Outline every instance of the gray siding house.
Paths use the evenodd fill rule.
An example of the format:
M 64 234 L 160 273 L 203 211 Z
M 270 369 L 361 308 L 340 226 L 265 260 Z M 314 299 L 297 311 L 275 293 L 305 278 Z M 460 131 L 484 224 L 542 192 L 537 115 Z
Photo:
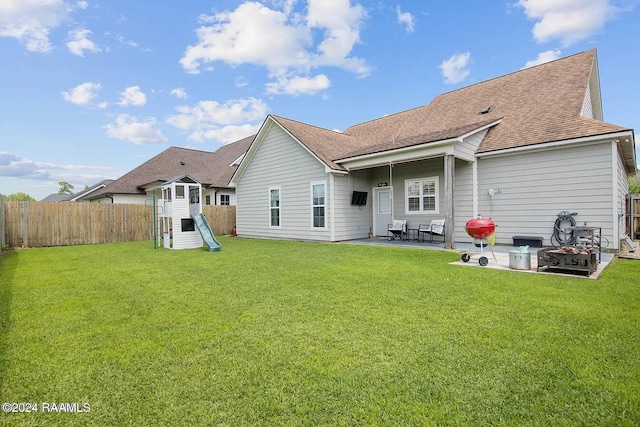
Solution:
M 426 105 L 349 127 L 343 132 L 337 132 L 273 115 L 267 117 L 230 182 L 237 190 L 237 231 L 240 236 L 268 238 L 339 241 L 386 235 L 387 225 L 396 219 L 405 220 L 410 230 L 436 219 L 445 219 L 445 247 L 454 248 L 456 242 L 471 242 L 464 228 L 466 221 L 479 215 L 493 218 L 497 225 L 496 244 L 511 244 L 514 235 L 540 236 L 548 246 L 558 212 L 578 212 L 577 223 L 601 227 L 611 249 L 617 249 L 624 230 L 625 198 L 628 192 L 627 175 L 637 173 L 633 130 L 603 122 L 596 50 L 591 50 L 439 95 Z M 354 192 L 367 193 L 366 205 L 351 204 Z

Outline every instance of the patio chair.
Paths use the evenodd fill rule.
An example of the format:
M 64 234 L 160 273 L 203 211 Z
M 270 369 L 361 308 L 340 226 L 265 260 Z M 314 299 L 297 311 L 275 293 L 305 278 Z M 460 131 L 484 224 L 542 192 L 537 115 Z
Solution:
M 430 237 L 430 242 L 433 242 L 434 236 L 442 236 L 444 241 L 445 227 L 445 222 L 444 218 L 439 220 L 433 220 L 428 224 L 420 224 L 418 230 L 419 236 L 422 236 L 422 241 L 424 241 L 425 236 L 427 233 Z
M 387 238 L 390 240 L 402 239 L 402 235 L 407 233 L 407 220 L 393 220 L 393 224 L 388 224 Z

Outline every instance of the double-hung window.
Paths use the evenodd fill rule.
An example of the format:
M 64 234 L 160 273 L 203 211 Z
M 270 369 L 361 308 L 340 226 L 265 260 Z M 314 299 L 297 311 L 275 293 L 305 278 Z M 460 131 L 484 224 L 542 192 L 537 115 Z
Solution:
M 270 226 L 272 227 L 280 227 L 280 188 L 269 188 Z
M 315 183 L 311 183 L 311 190 L 312 212 L 312 228 L 324 228 L 326 219 L 325 218 L 326 207 L 325 203 L 326 197 L 326 182 L 319 182 Z
M 406 197 L 405 204 L 407 214 L 414 213 L 420 213 L 439 214 L 439 181 L 438 177 L 429 177 L 427 178 L 421 178 L 405 180 L 405 193 Z
M 220 197 L 220 205 L 230 205 L 230 195 L 221 194 Z
M 176 185 L 175 188 L 175 195 L 176 199 L 184 199 L 185 197 L 185 189 L 184 185 Z

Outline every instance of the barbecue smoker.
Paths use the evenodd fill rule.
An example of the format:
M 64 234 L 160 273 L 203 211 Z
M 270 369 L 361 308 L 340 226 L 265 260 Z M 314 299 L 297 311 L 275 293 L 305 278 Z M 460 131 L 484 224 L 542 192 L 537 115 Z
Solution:
M 488 258 L 484 256 L 484 245 L 483 240 L 488 238 L 494 234 L 496 226 L 493 220 L 489 218 L 485 219 L 480 217 L 466 221 L 465 230 L 470 237 L 480 240 L 480 257 L 478 261 L 480 266 L 486 266 L 488 263 Z M 462 254 L 461 259 L 464 262 L 469 262 L 471 258 L 471 250 Z M 490 247 L 494 260 L 496 259 L 492 248 Z

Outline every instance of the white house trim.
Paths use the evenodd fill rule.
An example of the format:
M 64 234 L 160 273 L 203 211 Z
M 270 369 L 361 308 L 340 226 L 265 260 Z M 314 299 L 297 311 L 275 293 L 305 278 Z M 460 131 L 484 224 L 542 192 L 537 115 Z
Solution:
M 86 192 L 81 192 L 76 196 L 69 200 L 76 202 L 79 199 L 89 195 L 96 191 L 105 187 L 106 185 L 107 184 L 102 184 L 91 190 Z
M 330 221 L 329 228 L 331 241 L 335 241 L 335 199 L 334 195 L 335 193 L 335 189 L 334 174 L 329 174 L 329 184 L 328 188 L 329 194 L 329 203 L 328 205 Z
M 500 119 L 455 138 L 452 138 L 439 141 L 430 142 L 418 145 L 389 150 L 382 152 L 368 154 L 340 159 L 335 161 L 349 170 L 353 170 L 376 167 L 384 165 L 388 163 L 399 163 L 437 157 L 454 154 L 454 144 L 463 141 L 467 138 L 485 130 L 500 123 L 503 119 Z M 472 156 L 466 155 L 459 152 L 455 152 L 456 157 L 470 162 L 476 159 Z
M 440 203 L 439 176 L 432 176 L 428 177 L 410 178 L 404 180 L 404 215 L 439 215 L 440 211 L 439 207 Z M 409 210 L 409 205 L 408 201 L 409 197 L 409 186 L 411 183 L 420 182 L 422 186 L 423 181 L 433 181 L 435 190 L 434 199 L 434 210 L 423 210 L 423 199 L 425 196 L 422 192 L 422 187 L 421 189 L 421 193 L 418 197 L 419 200 L 420 210 L 414 211 Z
M 406 147 L 382 152 L 342 159 L 335 161 L 349 170 L 353 170 L 370 168 L 387 165 L 390 163 L 399 163 L 423 159 L 439 157 L 449 154 L 453 154 L 453 144 L 459 140 L 457 138 L 428 143 L 417 146 Z
M 612 185 L 612 205 L 613 243 L 613 247 L 617 249 L 620 239 L 620 218 L 618 214 L 619 208 L 619 182 L 617 174 L 615 173 L 618 169 L 618 153 L 616 141 L 611 141 L 611 168 L 613 174 Z
M 461 142 L 466 138 L 471 136 L 484 130 L 494 126 L 502 122 L 502 118 L 493 122 L 476 129 L 465 134 L 464 134 L 457 138 L 459 142 Z
M 329 210 L 328 185 L 327 180 L 317 180 L 309 182 L 310 200 L 309 199 L 310 207 L 310 229 L 315 230 L 327 230 L 330 216 L 329 214 Z M 323 185 L 324 193 L 324 227 L 314 227 L 314 207 L 313 198 L 314 196 L 313 191 L 313 187 L 316 185 Z
M 268 189 L 268 200 L 267 204 L 268 208 L 268 222 L 269 228 L 278 229 L 282 227 L 283 218 L 282 211 L 283 202 L 282 201 L 282 192 L 280 186 L 269 186 Z M 277 208 L 278 212 L 278 225 L 272 225 L 272 219 L 271 215 L 273 207 L 271 205 L 271 191 L 278 191 L 278 204 Z
M 478 184 L 478 164 L 475 160 L 472 164 L 472 190 L 473 218 L 477 217 L 479 214 L 479 207 Z
M 246 169 L 246 165 L 250 163 L 269 130 L 274 124 L 282 130 L 293 140 L 303 148 L 315 159 L 324 166 L 327 172 L 346 173 L 346 171 L 342 171 L 331 168 L 328 164 L 321 159 L 304 144 L 300 141 L 276 120 L 269 114 L 264 122 L 254 140 L 246 153 L 244 158 L 230 180 L 229 185 L 234 188 L 242 175 Z
M 244 153 L 232 162 L 229 166 L 234 166 L 238 165 L 239 166 L 246 155 L 246 152 Z

